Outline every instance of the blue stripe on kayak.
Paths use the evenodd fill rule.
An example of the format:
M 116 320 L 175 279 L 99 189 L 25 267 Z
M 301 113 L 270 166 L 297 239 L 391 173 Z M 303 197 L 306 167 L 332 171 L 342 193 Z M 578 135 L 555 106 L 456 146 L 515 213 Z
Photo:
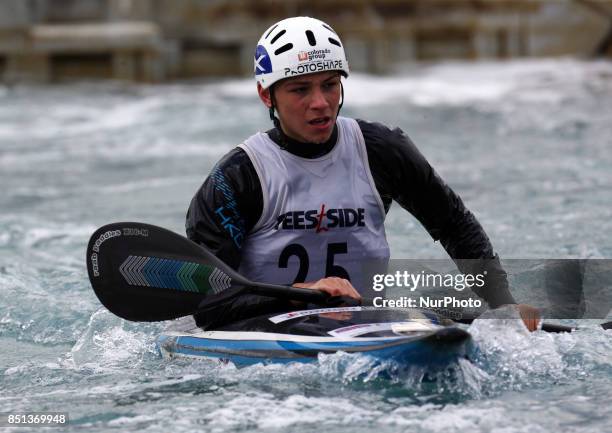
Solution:
M 405 365 L 420 365 L 433 366 L 446 365 L 466 355 L 473 347 L 471 339 L 448 344 L 429 339 L 417 338 L 398 339 L 396 338 L 361 341 L 306 342 L 270 340 L 221 340 L 201 338 L 189 336 L 162 336 L 158 338 L 157 344 L 173 356 L 189 356 L 203 358 L 212 358 L 230 361 L 239 366 L 262 363 L 316 362 L 321 351 L 330 353 L 341 351 L 356 353 L 374 357 L 383 360 L 395 361 Z
M 364 355 L 384 360 L 399 362 L 405 365 L 426 365 L 432 367 L 448 364 L 455 361 L 460 357 L 465 356 L 471 344 L 461 344 L 451 350 L 442 350 L 435 345 L 420 340 L 368 350 L 361 344 L 347 344 L 341 347 L 336 343 L 321 344 L 315 343 L 277 342 L 273 341 L 259 342 L 241 342 L 237 344 L 231 344 L 232 348 L 227 345 L 228 341 L 221 341 L 216 343 L 204 344 L 200 341 L 195 345 L 189 344 L 191 337 L 178 337 L 176 344 L 168 348 L 171 354 L 177 356 L 188 356 L 202 358 L 210 358 L 233 362 L 236 366 L 245 366 L 260 363 L 308 363 L 318 361 L 318 354 L 322 351 L 336 352 L 361 347 L 366 350 L 355 352 L 359 355 Z M 163 344 L 161 337 L 157 344 Z M 240 343 L 250 343 L 245 345 Z
M 342 342 L 340 341 L 315 343 L 317 342 L 303 342 L 276 340 L 224 340 L 208 339 L 186 336 L 182 336 L 177 338 L 177 344 L 199 348 L 224 348 L 230 350 L 251 350 L 255 351 L 276 350 L 317 350 L 321 351 L 328 350 L 340 350 L 352 348 L 365 347 L 375 345 L 380 345 L 397 341 L 397 338 L 393 338 L 381 340 L 355 341 Z M 411 341 L 406 341 L 406 344 L 411 343 Z

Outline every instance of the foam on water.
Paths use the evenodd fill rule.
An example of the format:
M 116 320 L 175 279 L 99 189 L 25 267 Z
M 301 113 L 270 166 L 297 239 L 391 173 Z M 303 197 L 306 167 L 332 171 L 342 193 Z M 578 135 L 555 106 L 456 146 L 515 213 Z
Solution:
M 336 432 L 456 431 L 509 432 L 516 430 L 539 432 L 612 430 L 611 410 L 600 402 L 612 399 L 612 334 L 585 320 L 574 334 L 526 333 L 516 318 L 477 320 L 470 328 L 480 350 L 450 369 L 437 372 L 407 369 L 348 354 L 325 355 L 315 365 L 255 366 L 241 369 L 211 361 L 163 360 L 157 354 L 153 342 L 165 324 L 132 324 L 119 319 L 102 309 L 87 281 L 84 256 L 89 235 L 102 224 L 122 220 L 141 220 L 182 232 L 186 205 L 214 164 L 226 152 L 250 134 L 271 127 L 267 113 L 256 97 L 254 81 L 246 79 L 158 86 L 125 85 L 116 83 L 0 88 L 0 227 L 0 341 L 7 350 L 0 360 L 0 405 L 4 410 L 69 410 L 72 424 L 66 431 L 252 431 L 289 430 L 301 433 L 325 429 Z M 353 73 L 346 82 L 344 114 L 400 126 L 482 222 L 501 257 L 612 257 L 612 241 L 604 234 L 612 232 L 612 141 L 612 63 L 559 60 L 438 64 L 413 66 L 399 75 L 381 77 Z M 395 258 L 446 256 L 415 219 L 395 205 L 387 218 L 387 234 Z M 528 281 L 513 289 L 518 299 L 528 294 Z
M 499 104 L 499 102 L 544 103 L 556 106 L 567 99 L 567 85 L 572 90 L 584 90 L 584 88 L 610 90 L 609 78 L 612 74 L 612 65 L 608 62 L 582 62 L 569 58 L 552 60 L 515 60 L 504 63 L 483 61 L 476 63 L 445 63 L 416 67 L 412 66 L 408 68 L 409 75 L 403 77 L 391 76 L 384 78 L 376 78 L 363 74 L 352 74 L 345 84 L 345 91 L 347 103 L 366 106 L 391 103 L 409 103 L 427 107 L 439 105 L 464 106 L 473 106 L 481 108 L 515 111 L 516 105 Z M 521 108 L 530 108 L 523 104 Z M 362 92 L 365 87 L 368 91 Z
M 76 368 L 84 367 L 93 369 L 118 367 L 122 368 L 128 364 L 135 368 L 142 364 L 144 357 L 152 354 L 157 357 L 157 350 L 154 343 L 147 338 L 151 332 L 145 332 L 147 327 L 140 324 L 130 323 L 113 315 L 105 309 L 100 309 L 92 315 L 86 329 L 71 350 L 68 357 L 74 364 Z M 154 326 L 156 332 L 160 331 L 159 326 Z

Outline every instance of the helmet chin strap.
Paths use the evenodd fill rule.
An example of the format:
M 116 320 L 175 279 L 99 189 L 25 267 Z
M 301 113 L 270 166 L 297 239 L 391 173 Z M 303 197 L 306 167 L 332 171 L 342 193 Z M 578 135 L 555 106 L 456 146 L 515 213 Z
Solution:
M 275 127 L 279 131 L 280 141 L 279 145 L 284 151 L 288 146 L 288 138 L 284 132 L 281 126 L 279 118 L 275 116 L 275 105 L 274 88 L 274 84 L 270 88 L 270 93 L 271 105 L 269 108 L 269 115 L 271 120 L 272 120 Z
M 279 118 L 275 115 L 274 88 L 274 84 L 270 88 L 270 93 L 271 105 L 269 108 L 269 115 L 275 127 L 279 132 L 281 141 L 280 146 L 282 149 L 286 149 L 287 147 L 288 138 L 282 128 L 280 122 Z M 339 105 L 337 112 L 338 117 L 343 104 L 344 100 L 344 90 L 342 82 L 340 82 L 341 90 L 341 97 Z

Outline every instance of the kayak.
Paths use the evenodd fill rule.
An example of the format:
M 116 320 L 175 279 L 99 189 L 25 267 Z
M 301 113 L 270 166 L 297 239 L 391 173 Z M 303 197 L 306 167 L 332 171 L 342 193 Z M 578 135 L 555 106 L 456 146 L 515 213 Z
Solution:
M 191 316 L 174 321 L 157 340 L 157 347 L 165 358 L 185 358 L 214 359 L 224 362 L 230 362 L 240 367 L 256 364 L 317 362 L 320 354 L 331 354 L 339 352 L 369 356 L 377 359 L 397 362 L 404 365 L 445 366 L 469 355 L 473 346 L 470 334 L 450 320 L 443 319 L 433 313 L 414 310 L 403 310 L 359 306 L 355 307 L 324 308 L 296 311 L 275 315 L 261 316 L 235 323 L 216 330 L 204 330 L 198 327 Z

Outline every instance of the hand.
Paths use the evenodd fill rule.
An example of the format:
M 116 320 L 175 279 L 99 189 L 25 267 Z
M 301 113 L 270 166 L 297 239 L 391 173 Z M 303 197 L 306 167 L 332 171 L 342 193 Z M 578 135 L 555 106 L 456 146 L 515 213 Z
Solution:
M 527 304 L 519 304 L 516 306 L 523 321 L 525 325 L 530 332 L 537 330 L 540 319 L 540 314 L 539 309 Z
M 336 277 L 326 277 L 314 282 L 297 283 L 293 284 L 294 287 L 311 289 L 316 290 L 320 290 L 327 293 L 331 296 L 343 296 L 361 300 L 361 296 L 348 280 Z

